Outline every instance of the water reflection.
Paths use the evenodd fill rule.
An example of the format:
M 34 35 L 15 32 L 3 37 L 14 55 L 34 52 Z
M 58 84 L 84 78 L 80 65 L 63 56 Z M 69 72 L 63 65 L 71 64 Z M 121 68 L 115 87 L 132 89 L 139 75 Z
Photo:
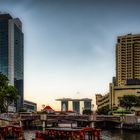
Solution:
M 27 140 L 31 140 L 35 139 L 35 131 L 26 130 L 25 132 L 24 130 L 24 139 Z
M 121 130 L 117 129 L 115 130 L 102 130 L 101 135 L 102 135 L 102 139 L 105 140 L 140 140 L 140 132 L 136 131 L 126 130 Z M 35 138 L 35 131 L 31 131 L 27 130 L 29 131 L 24 131 L 24 136 L 25 140 L 31 140 Z
M 140 140 L 140 133 L 138 131 L 124 130 L 104 130 L 100 133 L 102 134 L 102 138 L 105 140 Z

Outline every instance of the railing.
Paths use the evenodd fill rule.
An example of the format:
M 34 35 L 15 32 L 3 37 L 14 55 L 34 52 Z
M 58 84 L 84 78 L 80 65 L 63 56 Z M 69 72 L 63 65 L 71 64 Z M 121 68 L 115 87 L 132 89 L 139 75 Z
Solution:
M 98 115 L 97 117 L 96 115 L 96 120 L 99 121 L 115 121 L 120 122 L 122 120 L 121 117 L 117 116 L 107 115 Z
M 2 113 L 4 114 L 0 114 L 0 119 L 3 120 L 12 121 L 12 119 L 13 115 L 6 113 Z
M 22 120 L 34 120 L 40 118 L 40 116 L 36 114 L 20 114 L 21 121 Z

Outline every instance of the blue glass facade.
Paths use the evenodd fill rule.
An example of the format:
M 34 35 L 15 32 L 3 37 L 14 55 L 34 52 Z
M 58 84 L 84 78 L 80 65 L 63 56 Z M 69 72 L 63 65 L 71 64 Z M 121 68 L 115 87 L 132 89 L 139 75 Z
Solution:
M 19 28 L 15 25 L 14 26 L 14 84 L 16 87 L 18 91 L 18 95 L 20 95 L 19 98 L 20 98 L 18 104 L 17 102 L 17 106 L 19 106 L 23 107 L 23 75 L 24 77 L 23 72 L 23 67 L 24 63 L 23 58 L 23 34 Z
M 1 72 L 8 77 L 8 19 L 10 18 L 9 16 L 7 20 L 7 18 L 2 17 L 4 18 L 0 19 L 0 72 Z
M 91 109 L 91 101 L 84 101 L 84 109 Z
M 8 14 L 0 14 L 0 72 L 1 72 L 9 78 L 10 83 L 16 87 L 18 92 L 19 99 L 16 104 L 17 110 L 22 107 L 23 107 L 23 90 L 24 70 L 23 65 L 24 67 L 24 52 L 23 47 L 24 49 L 23 42 L 23 35 L 21 27 L 21 23 L 19 19 L 14 19 Z
M 73 111 L 79 113 L 80 113 L 80 102 L 78 101 L 73 101 Z

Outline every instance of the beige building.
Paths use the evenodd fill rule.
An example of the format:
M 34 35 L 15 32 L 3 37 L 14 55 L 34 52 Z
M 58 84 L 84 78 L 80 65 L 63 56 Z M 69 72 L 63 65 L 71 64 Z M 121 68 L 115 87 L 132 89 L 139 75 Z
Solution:
M 140 34 L 127 34 L 129 35 L 120 36 L 117 38 L 116 51 L 116 77 L 113 78 L 112 83 L 110 83 L 109 87 L 109 94 L 108 94 L 104 96 L 97 94 L 96 95 L 96 100 L 97 108 L 98 108 L 109 105 L 110 108 L 119 107 L 119 98 L 123 97 L 125 95 L 133 95 L 140 96 Z
M 111 96 L 110 101 L 110 108 L 119 107 L 119 99 L 123 97 L 125 95 L 133 95 L 140 96 L 140 85 L 126 85 L 124 86 L 112 86 L 112 91 L 110 91 L 110 98 Z
M 98 109 L 99 109 L 106 106 L 110 106 L 110 100 L 109 93 L 104 95 L 98 94 L 96 94 L 96 104 Z
M 116 47 L 116 83 L 118 86 L 125 85 L 126 85 L 128 80 L 131 80 L 140 79 L 140 34 L 134 34 L 136 35 L 129 34 L 128 35 L 120 36 L 118 37 Z

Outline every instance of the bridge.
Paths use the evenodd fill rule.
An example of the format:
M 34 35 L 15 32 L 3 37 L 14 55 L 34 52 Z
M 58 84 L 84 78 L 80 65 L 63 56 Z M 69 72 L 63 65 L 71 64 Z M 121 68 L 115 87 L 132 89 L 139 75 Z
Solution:
M 52 114 L 48 114 L 46 120 L 44 120 L 46 122 L 46 126 L 48 124 L 52 126 L 58 126 L 58 124 L 69 124 L 71 125 L 75 123 L 76 125 L 77 123 L 77 126 L 81 127 L 81 126 L 85 127 L 85 126 L 89 125 L 90 122 L 89 117 L 90 116 L 84 115 L 70 115 L 58 114 L 60 115 Z M 40 124 L 38 125 L 42 126 L 43 119 L 42 121 L 41 118 L 41 114 L 20 114 L 20 120 L 22 123 L 22 124 L 25 128 L 29 128 L 36 124 Z
M 96 117 L 85 115 L 72 115 L 58 114 L 60 115 L 52 114 L 48 114 L 46 120 L 45 119 L 46 124 L 51 124 L 51 126 L 58 126 L 58 124 L 77 124 L 77 126 L 82 127 L 88 126 L 92 124 L 93 123 L 98 126 L 99 125 L 101 127 L 121 127 L 122 124 L 128 124 L 137 123 L 138 121 L 138 117 L 134 116 L 122 116 L 104 115 L 96 115 Z M 27 128 L 36 124 L 36 121 L 41 127 L 42 123 L 41 119 L 41 114 L 20 114 L 20 121 L 22 122 L 23 126 L 27 126 Z
M 94 125 L 95 127 L 104 128 L 109 128 L 107 129 L 116 128 L 121 128 L 122 126 L 122 117 L 120 116 L 104 115 L 97 115 L 96 118 L 95 122 L 94 120 Z
M 19 116 L 21 121 L 28 121 L 26 120 L 34 121 L 32 120 L 40 119 L 40 115 L 38 114 L 20 114 L 20 116 Z
M 53 115 L 49 114 L 47 116 L 47 120 L 51 120 L 52 119 L 60 121 L 66 120 L 71 121 L 75 121 L 80 120 L 89 121 L 89 116 L 85 115 L 59 115 L 51 114 Z M 40 119 L 41 118 L 41 114 L 20 114 L 20 120 L 22 121 L 29 120 L 33 120 Z
M 94 117 L 87 115 L 70 115 L 58 114 L 60 115 L 52 114 L 47 114 L 47 119 L 48 121 L 53 119 L 59 121 L 67 120 L 68 121 L 79 121 L 79 120 L 83 121 L 81 120 L 86 121 L 92 121 L 96 122 L 101 121 L 106 121 L 119 122 L 132 123 L 136 123 L 139 117 L 135 116 L 121 116 L 105 115 L 95 115 L 97 116 L 93 118 L 96 118 L 93 120 L 92 118 Z M 20 114 L 20 119 L 21 121 L 30 120 L 35 120 L 40 119 L 41 115 L 42 114 Z

